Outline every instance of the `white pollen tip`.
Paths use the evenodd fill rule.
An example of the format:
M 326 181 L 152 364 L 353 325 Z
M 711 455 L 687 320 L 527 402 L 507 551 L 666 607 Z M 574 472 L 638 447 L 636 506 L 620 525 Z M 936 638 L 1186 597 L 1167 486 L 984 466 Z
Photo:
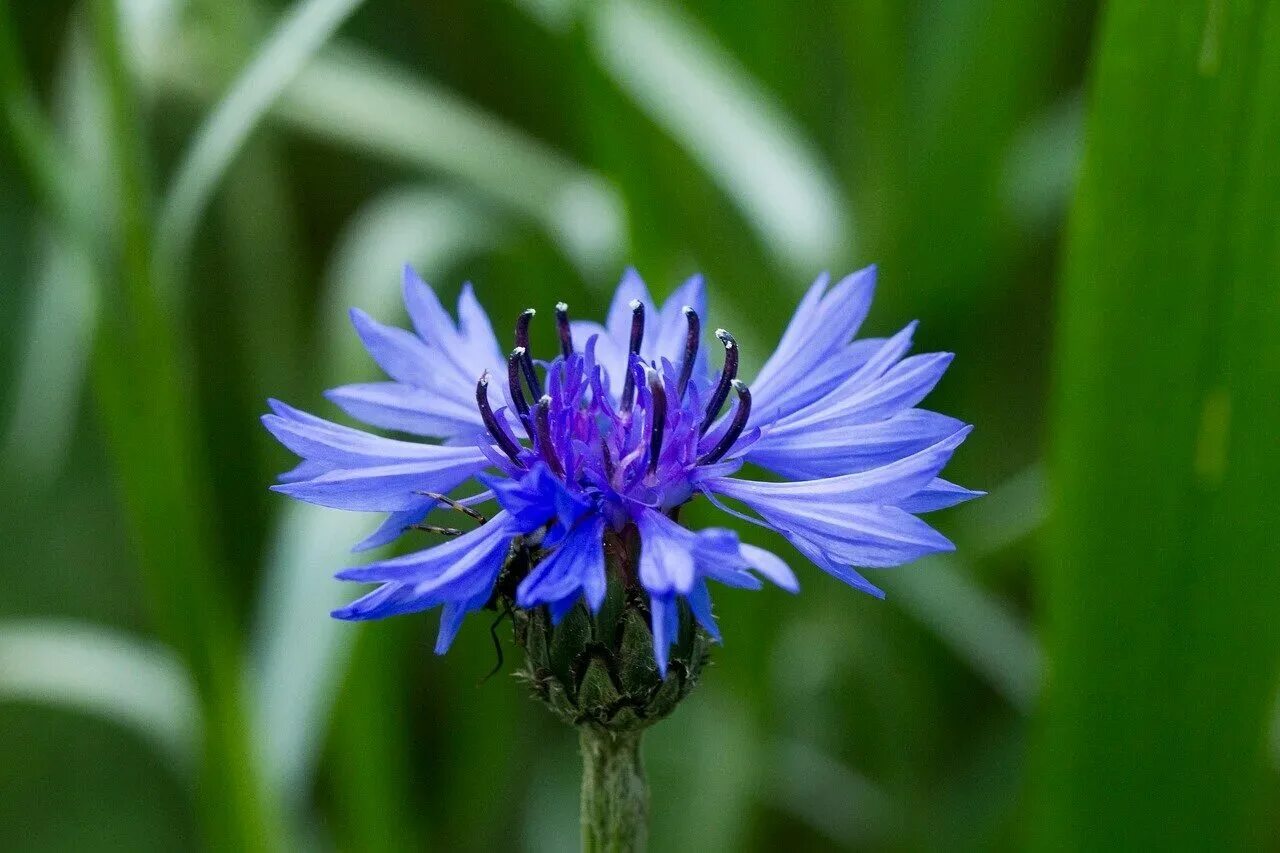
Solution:
M 628 303 L 630 308 L 633 312 L 640 310 L 643 306 L 643 304 L 639 299 L 633 299 Z
M 486 370 L 481 376 L 479 380 L 479 384 L 483 385 L 487 385 L 489 382 L 489 372 Z
M 522 313 L 531 317 L 535 316 L 537 312 L 535 308 L 531 307 L 525 309 Z
M 685 315 L 696 314 L 695 310 L 692 306 L 688 305 L 684 305 L 681 310 Z
M 564 313 L 568 311 L 568 307 L 567 303 L 563 302 L 558 302 L 555 307 L 558 312 Z
M 539 400 L 539 404 L 548 406 L 552 403 L 552 399 L 550 395 L 544 394 Z
M 512 352 L 513 356 L 523 357 L 526 352 L 526 348 L 522 346 L 516 346 Z
M 736 379 L 731 380 L 731 385 L 736 391 L 740 392 L 746 388 L 746 384 L 743 381 Z

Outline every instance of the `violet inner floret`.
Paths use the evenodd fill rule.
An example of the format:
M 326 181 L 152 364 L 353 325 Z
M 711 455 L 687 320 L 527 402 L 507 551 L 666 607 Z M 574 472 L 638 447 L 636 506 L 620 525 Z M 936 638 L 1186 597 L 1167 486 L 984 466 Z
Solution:
M 690 279 L 660 308 L 633 270 L 624 275 L 605 324 L 571 320 L 564 302 L 554 307 L 559 353 L 538 370 L 529 341 L 534 309 L 523 311 L 515 326 L 515 346 L 506 359 L 469 286 L 462 290 L 456 324 L 427 285 L 406 268 L 403 296 L 417 334 L 379 324 L 357 310 L 352 317 L 370 352 L 392 381 L 336 388 L 328 395 L 351 415 L 380 427 L 442 439 L 443 445 L 399 441 L 341 426 L 273 401 L 266 428 L 304 460 L 274 488 L 305 501 L 344 509 L 390 512 L 387 522 L 360 546 L 376 546 L 414 527 L 451 537 L 445 544 L 338 573 L 341 579 L 379 583 L 380 587 L 333 614 L 340 619 L 365 619 L 443 607 L 438 652 L 447 649 L 467 612 L 491 604 L 513 544 L 539 556 L 514 590 L 520 608 L 546 607 L 556 621 L 582 601 L 594 613 L 603 603 L 610 565 L 648 600 L 657 667 L 665 672 L 681 599 L 711 636 L 718 638 L 706 582 L 759 589 L 762 578 L 795 592 L 796 578 L 781 559 L 724 529 L 688 530 L 673 520 L 679 507 L 701 494 L 732 514 L 779 533 L 820 568 L 858 588 L 882 596 L 855 568 L 897 565 L 954 546 L 916 516 L 979 496 L 937 476 L 971 428 L 951 418 L 916 407 L 946 371 L 949 354 L 907 355 L 914 324 L 889 339 L 853 340 L 874 293 L 874 267 L 830 284 L 824 275 L 808 291 L 775 352 L 750 385 L 739 378 L 740 347 L 725 329 L 715 332 L 725 355 L 717 375 L 700 343 L 705 301 L 701 278 Z M 466 503 L 496 500 L 502 510 L 471 531 L 421 524 L 438 505 L 460 506 L 442 495 L 474 478 L 489 488 Z M 789 479 L 785 482 L 741 479 L 735 475 L 746 461 Z M 606 542 L 639 541 L 623 564 L 606 561 Z M 506 373 L 506 405 L 493 406 L 489 377 Z

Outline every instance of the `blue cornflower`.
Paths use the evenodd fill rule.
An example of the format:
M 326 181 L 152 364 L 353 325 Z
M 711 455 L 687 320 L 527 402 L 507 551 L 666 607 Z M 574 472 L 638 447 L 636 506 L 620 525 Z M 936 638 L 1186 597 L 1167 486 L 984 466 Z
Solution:
M 301 500 L 347 510 L 390 512 L 388 519 L 355 549 L 386 544 L 444 502 L 459 508 L 495 500 L 501 511 L 469 532 L 428 527 L 455 537 L 441 545 L 338 573 L 338 578 L 381 585 L 332 615 L 342 619 L 367 619 L 443 607 L 437 652 L 448 649 L 465 615 L 494 601 L 498 580 L 514 549 L 537 555 L 513 591 L 518 608 L 547 607 L 556 622 L 583 600 L 594 614 L 605 600 L 609 567 L 647 598 L 657 664 L 664 673 L 682 598 L 702 628 L 718 640 L 707 582 L 759 589 L 763 578 L 791 592 L 798 589 L 796 578 L 782 559 L 722 528 L 690 530 L 676 521 L 681 506 L 701 495 L 734 515 L 778 532 L 822 569 L 862 591 L 882 596 L 854 567 L 889 567 L 955 547 L 915 514 L 951 506 L 980 494 L 937 477 L 971 428 L 958 420 L 916 407 L 939 380 L 953 356 L 943 353 L 908 356 L 915 324 L 886 339 L 853 339 L 872 302 L 876 271 L 870 267 L 830 285 L 825 274 L 808 290 L 774 353 L 749 386 L 738 378 L 739 345 L 725 329 L 714 332 L 723 365 L 715 371 L 703 345 L 704 288 L 699 276 L 686 281 L 660 309 L 635 271 L 625 273 L 604 324 L 570 320 L 564 303 L 555 308 L 560 352 L 550 361 L 535 361 L 529 347 L 530 308 L 516 321 L 515 347 L 506 358 L 470 286 L 463 288 L 454 322 L 430 288 L 406 267 L 403 298 L 416 333 L 379 324 L 357 308 L 351 314 L 356 331 L 391 381 L 340 386 L 326 395 L 349 414 L 376 427 L 441 439 L 440 445 L 400 441 L 344 427 L 274 401 L 265 426 L 303 461 L 273 488 Z M 787 479 L 783 483 L 735 476 L 748 461 Z M 485 489 L 458 504 L 442 496 L 471 480 Z

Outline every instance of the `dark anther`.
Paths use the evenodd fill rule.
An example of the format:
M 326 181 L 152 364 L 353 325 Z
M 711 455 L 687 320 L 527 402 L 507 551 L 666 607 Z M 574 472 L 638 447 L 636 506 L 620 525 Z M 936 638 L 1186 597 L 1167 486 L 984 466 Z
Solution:
M 551 398 L 544 395 L 535 406 L 534 415 L 538 449 L 541 454 L 554 473 L 562 478 L 566 473 L 553 446 L 550 427 L 549 413 Z
M 536 314 L 536 309 L 528 308 L 523 311 L 518 318 L 515 331 L 516 347 L 521 351 L 520 366 L 533 399 L 539 397 L 543 394 L 541 383 L 536 374 L 531 354 L 529 334 L 530 323 Z
M 628 304 L 632 311 L 632 321 L 630 334 L 629 355 L 621 401 L 621 408 L 623 412 L 630 412 L 634 401 L 635 380 L 630 361 L 630 356 L 638 356 L 642 345 L 645 322 L 645 313 L 644 304 L 638 300 L 633 300 Z
M 678 399 L 682 401 L 691 378 L 698 351 L 701 331 L 699 316 L 691 306 L 683 306 L 683 312 L 687 320 L 688 328 L 684 353 L 677 386 Z
M 556 324 L 563 356 L 567 358 L 574 353 L 567 303 L 560 302 L 555 305 Z
M 650 417 L 651 421 L 649 449 L 648 472 L 652 474 L 657 470 L 661 452 L 667 409 L 667 397 L 661 374 L 655 370 L 647 370 L 647 383 L 652 396 L 652 403 L 650 409 Z
M 711 464 L 719 460 L 732 449 L 734 443 L 738 440 L 746 426 L 751 412 L 751 394 L 746 384 L 734 378 L 732 385 L 738 396 L 739 402 L 729 427 L 713 449 L 698 459 L 696 464 L 701 465 Z
M 416 491 L 415 494 L 427 497 L 439 503 L 442 503 L 455 511 L 459 512 L 475 520 L 480 524 L 484 524 L 488 521 L 485 516 L 473 509 L 441 493 L 428 491 Z
M 521 364 L 526 351 L 525 347 L 515 347 L 508 359 L 508 382 L 512 401 L 521 419 L 525 423 L 526 431 L 531 433 L 531 428 L 529 424 L 529 405 L 524 395 L 520 379 Z
M 529 330 L 532 320 L 536 314 L 535 308 L 526 308 L 519 316 L 516 323 L 515 332 L 515 343 L 517 347 L 522 347 L 527 351 L 530 346 Z
M 483 421 L 488 431 L 505 454 L 517 465 L 521 465 L 519 457 L 520 447 L 496 418 L 488 400 L 488 393 L 489 375 L 487 371 L 481 377 L 477 384 L 476 395 L 477 405 Z
M 725 360 L 721 375 L 706 410 L 699 434 L 704 435 L 710 428 L 718 416 L 721 409 L 728 396 L 733 380 L 736 379 L 739 357 L 738 347 L 736 341 L 730 333 L 723 329 L 718 329 L 715 334 L 722 343 L 725 350 Z

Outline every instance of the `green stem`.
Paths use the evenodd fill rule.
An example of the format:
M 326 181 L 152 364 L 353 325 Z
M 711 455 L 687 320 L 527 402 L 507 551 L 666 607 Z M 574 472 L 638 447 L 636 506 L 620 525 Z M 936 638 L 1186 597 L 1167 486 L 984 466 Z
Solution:
M 580 728 L 580 742 L 583 764 L 583 775 L 581 793 L 581 816 L 582 848 L 585 853 L 629 853 L 646 849 L 649 797 L 641 753 L 642 732 L 615 733 L 584 726 Z

